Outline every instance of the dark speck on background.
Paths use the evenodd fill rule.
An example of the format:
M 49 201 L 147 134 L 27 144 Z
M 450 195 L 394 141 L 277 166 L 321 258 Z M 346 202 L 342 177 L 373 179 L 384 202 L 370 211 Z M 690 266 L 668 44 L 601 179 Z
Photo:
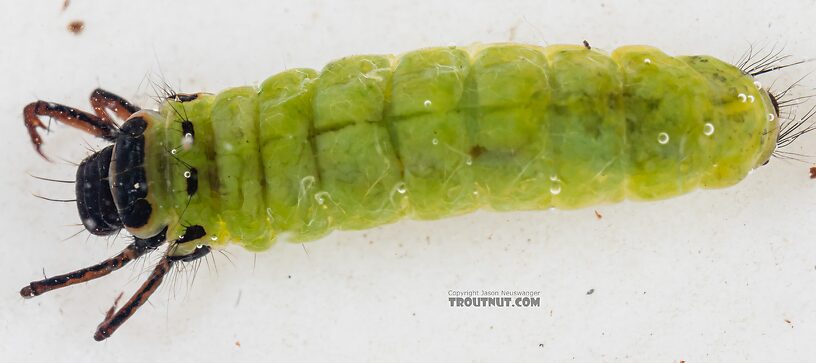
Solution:
M 810 170 L 810 178 L 812 179 L 816 179 L 816 167 L 811 167 Z
M 595 290 L 593 289 L 591 289 L 587 291 L 586 294 L 586 295 L 590 295 L 594 293 Z
M 68 7 L 70 4 L 70 0 L 64 0 L 62 7 L 62 11 L 65 11 Z
M 84 30 L 85 26 L 85 25 L 84 21 L 79 20 L 75 20 L 75 21 L 70 22 L 67 27 L 68 30 L 72 33 L 76 35 L 78 35 Z

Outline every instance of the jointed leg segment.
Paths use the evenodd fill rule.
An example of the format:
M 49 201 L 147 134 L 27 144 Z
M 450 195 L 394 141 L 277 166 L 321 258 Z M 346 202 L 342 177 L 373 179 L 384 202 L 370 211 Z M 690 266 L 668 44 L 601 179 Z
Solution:
M 44 159 L 49 159 L 41 152 L 42 138 L 37 129 L 49 129 L 39 117 L 43 116 L 50 117 L 57 121 L 86 132 L 87 133 L 111 141 L 115 140 L 119 128 L 106 110 L 111 110 L 118 118 L 126 119 L 133 113 L 139 110 L 139 107 L 133 105 L 119 96 L 101 89 L 97 89 L 90 95 L 90 102 L 96 114 L 91 114 L 68 106 L 44 101 L 38 101 L 28 104 L 23 110 L 24 122 L 29 134 L 30 139 L 36 150 Z
M 146 239 L 137 239 L 117 255 L 98 264 L 72 272 L 32 282 L 27 286 L 23 287 L 20 292 L 21 296 L 25 298 L 29 298 L 40 295 L 49 291 L 79 283 L 90 281 L 107 275 L 145 254 L 158 248 L 165 241 L 166 227 L 162 232 L 153 237 Z
M 105 320 L 99 325 L 94 336 L 95 340 L 100 341 L 109 337 L 141 307 L 158 288 L 166 275 L 170 270 L 174 263 L 181 262 L 191 262 L 207 255 L 210 251 L 210 246 L 202 246 L 196 248 L 193 252 L 188 255 L 180 256 L 165 256 L 154 269 L 150 276 L 137 291 L 119 310 L 114 313 L 115 305 L 111 309 L 106 316 Z

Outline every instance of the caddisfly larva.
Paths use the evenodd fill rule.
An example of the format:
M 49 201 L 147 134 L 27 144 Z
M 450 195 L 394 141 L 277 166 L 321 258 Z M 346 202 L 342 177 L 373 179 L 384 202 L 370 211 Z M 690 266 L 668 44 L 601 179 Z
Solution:
M 380 55 L 353 56 L 334 61 L 319 72 L 309 69 L 292 69 L 270 77 L 258 87 L 239 87 L 216 94 L 173 94 L 156 111 L 143 110 L 106 91 L 96 90 L 90 99 L 95 115 L 45 101 L 30 103 L 24 110 L 25 123 L 38 153 L 42 140 L 37 129 L 46 127 L 39 117 L 47 116 L 113 143 L 82 161 L 76 175 L 77 206 L 84 227 L 94 235 L 110 235 L 125 228 L 135 239 L 120 255 L 88 268 L 30 283 L 20 291 L 24 298 L 103 276 L 168 242 L 167 252 L 142 287 L 117 311 L 111 311 L 95 332 L 96 340 L 106 339 L 148 299 L 174 264 L 193 261 L 233 242 L 255 252 L 269 248 L 279 234 L 287 233 L 296 241 L 315 240 L 335 229 L 364 229 L 405 218 L 433 219 L 489 208 L 496 210 L 576 208 L 625 200 L 657 200 L 699 189 L 731 186 L 768 161 L 779 145 L 787 145 L 813 114 L 809 113 L 791 132 L 780 132 L 780 108 L 784 103 L 754 80 L 754 76 L 783 67 L 774 57 L 753 61 L 750 56 L 737 67 L 709 56 L 672 57 L 645 45 L 619 48 L 609 55 L 585 45 L 537 47 L 518 44 L 430 48 L 396 56 Z M 119 128 L 108 111 L 127 121 Z

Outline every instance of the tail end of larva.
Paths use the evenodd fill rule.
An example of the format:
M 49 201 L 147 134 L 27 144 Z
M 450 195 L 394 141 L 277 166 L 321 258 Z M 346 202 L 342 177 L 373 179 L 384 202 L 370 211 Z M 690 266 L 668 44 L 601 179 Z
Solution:
M 760 157 L 757 166 L 766 165 L 772 157 L 787 160 L 806 162 L 816 156 L 784 150 L 796 141 L 800 137 L 816 129 L 816 105 L 812 106 L 803 116 L 797 117 L 795 107 L 805 104 L 816 97 L 816 93 L 809 94 L 802 96 L 792 96 L 792 91 L 813 72 L 809 72 L 780 91 L 767 90 L 767 95 L 773 109 L 773 114 L 769 115 L 769 122 L 775 125 L 768 130 L 764 140 L 771 141 Z M 816 58 L 793 61 L 788 61 L 792 56 L 784 54 L 784 48 L 773 46 L 767 52 L 764 47 L 757 50 L 752 47 L 740 58 L 736 65 L 746 75 L 755 78 L 761 75 L 816 61 Z

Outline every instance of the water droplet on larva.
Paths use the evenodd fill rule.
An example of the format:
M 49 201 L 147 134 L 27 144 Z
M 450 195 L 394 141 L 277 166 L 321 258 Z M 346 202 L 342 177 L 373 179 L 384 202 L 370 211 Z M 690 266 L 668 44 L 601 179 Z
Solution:
M 135 183 L 133 186 L 134 189 L 137 190 L 140 188 L 140 183 Z
M 661 144 L 666 144 L 668 143 L 670 138 L 668 134 L 664 132 L 662 132 L 658 134 L 658 142 Z
M 185 171 L 183 174 L 184 178 L 190 178 L 191 176 L 191 172 L 189 171 Z
M 432 143 L 433 145 L 437 145 L 439 144 L 439 140 L 435 138 L 433 140 L 432 138 Z
M 770 122 L 774 121 L 776 117 L 775 116 L 773 113 L 769 113 L 771 114 L 768 114 L 768 121 Z
M 703 131 L 706 136 L 709 136 L 713 134 L 715 130 L 714 125 L 710 123 L 706 123 L 704 126 Z
M 651 64 L 651 62 L 652 62 L 650 58 L 645 58 L 643 62 L 646 64 Z
M 401 194 L 405 194 L 407 191 L 407 187 L 405 183 L 399 183 L 398 185 L 397 183 L 396 191 Z
M 170 151 L 172 155 L 176 155 L 178 151 L 176 150 L 178 149 L 173 148 L 175 149 L 171 149 Z
M 561 186 L 560 183 L 556 183 L 550 186 L 550 193 L 554 195 L 556 195 L 560 194 L 561 190 Z
M 213 241 L 219 240 L 217 239 L 219 238 L 215 235 L 213 235 L 209 238 Z
M 754 84 L 757 89 L 762 89 L 762 84 L 758 81 L 754 81 Z
M 747 95 L 746 95 L 742 93 L 738 94 L 738 97 L 741 102 L 747 102 Z
M 749 103 L 754 103 L 755 101 L 755 97 L 753 95 L 749 95 L 747 96 Z
M 474 163 L 473 162 L 472 158 L 468 157 L 465 161 L 465 164 L 469 166 L 470 166 Z
M 552 181 L 558 181 L 558 177 L 555 173 L 548 178 Z
M 424 107 L 429 108 L 432 104 L 433 103 L 429 100 L 425 100 L 423 104 L 424 104 Z
M 197 243 L 196 248 L 199 249 L 203 248 L 203 245 L 202 244 L 198 244 Z

